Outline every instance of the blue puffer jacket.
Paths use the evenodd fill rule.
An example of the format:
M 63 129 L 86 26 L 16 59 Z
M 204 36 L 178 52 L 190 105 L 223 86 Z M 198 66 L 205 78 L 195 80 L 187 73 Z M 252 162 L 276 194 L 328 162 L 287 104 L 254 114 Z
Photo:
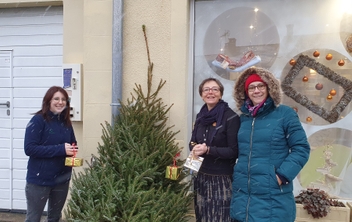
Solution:
M 238 221 L 263 222 L 292 222 L 295 220 L 296 210 L 293 192 L 293 185 L 292 180 L 296 177 L 307 161 L 309 157 L 310 149 L 304 130 L 301 125 L 296 112 L 290 107 L 283 105 L 276 106 L 272 98 L 268 97 L 263 107 L 261 107 L 255 117 L 250 116 L 245 104 L 242 105 L 241 126 L 238 135 L 239 156 L 238 161 L 234 168 L 233 181 L 233 194 L 231 204 L 231 217 Z M 280 186 L 277 181 L 276 174 L 280 175 L 287 179 L 288 183 Z
M 59 115 L 54 115 L 51 111 L 49 115 L 51 119 L 47 121 L 39 114 L 34 115 L 27 125 L 25 135 L 24 146 L 24 150 L 27 156 L 29 156 L 27 171 L 27 182 L 43 186 L 53 186 L 64 183 L 70 180 L 72 171 L 72 167 L 66 167 L 65 164 L 66 152 L 64 143 L 77 144 L 72 126 L 68 127 L 65 126 Z

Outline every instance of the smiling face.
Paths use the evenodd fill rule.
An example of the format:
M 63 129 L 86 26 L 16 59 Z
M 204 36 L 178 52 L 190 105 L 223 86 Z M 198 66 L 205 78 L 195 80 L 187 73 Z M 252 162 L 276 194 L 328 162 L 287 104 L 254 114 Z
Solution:
M 263 82 L 259 81 L 256 81 L 249 84 L 248 89 L 248 95 L 254 106 L 255 105 L 259 104 L 267 98 L 268 94 L 267 86 Z
M 54 113 L 55 114 L 60 114 L 66 107 L 67 101 L 65 97 L 62 93 L 58 91 L 53 96 L 50 102 L 50 111 Z
M 203 85 L 202 92 L 202 96 L 201 96 L 204 102 L 207 104 L 208 110 L 212 109 L 219 101 L 222 97 L 221 91 L 220 90 L 220 86 L 214 81 L 208 81 Z

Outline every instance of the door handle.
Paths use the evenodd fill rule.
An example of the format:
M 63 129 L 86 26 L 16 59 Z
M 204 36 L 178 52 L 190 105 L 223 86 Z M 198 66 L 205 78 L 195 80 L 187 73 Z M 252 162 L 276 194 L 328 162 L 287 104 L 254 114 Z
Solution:
M 5 102 L 7 103 L 0 103 L 0 105 L 6 105 L 9 109 L 10 105 L 10 101 Z

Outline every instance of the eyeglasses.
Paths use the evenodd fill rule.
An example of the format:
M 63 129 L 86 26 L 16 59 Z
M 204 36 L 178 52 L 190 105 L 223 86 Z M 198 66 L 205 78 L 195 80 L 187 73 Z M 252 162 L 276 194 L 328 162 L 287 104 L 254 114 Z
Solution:
M 51 99 L 55 101 L 55 102 L 59 102 L 61 99 L 62 102 L 66 102 L 68 101 L 64 98 L 54 97 L 56 98 Z
M 264 84 L 257 84 L 259 85 L 254 86 L 256 85 L 250 85 L 248 88 L 248 92 L 253 92 L 257 89 L 261 91 L 265 90 L 266 89 L 266 85 Z
M 209 93 L 211 91 L 214 93 L 216 93 L 220 91 L 220 88 L 218 87 L 211 87 L 213 88 L 205 87 L 207 88 L 203 88 L 202 92 L 207 93 Z

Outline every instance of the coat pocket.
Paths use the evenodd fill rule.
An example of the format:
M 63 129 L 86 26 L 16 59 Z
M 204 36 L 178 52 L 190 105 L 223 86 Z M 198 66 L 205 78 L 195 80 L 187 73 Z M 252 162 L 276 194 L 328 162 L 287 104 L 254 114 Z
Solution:
M 263 195 L 275 192 L 275 193 L 280 191 L 280 187 L 277 180 L 274 166 L 270 164 L 258 164 L 251 166 L 249 174 L 251 176 L 249 177 L 251 193 L 259 194 L 263 194 Z

